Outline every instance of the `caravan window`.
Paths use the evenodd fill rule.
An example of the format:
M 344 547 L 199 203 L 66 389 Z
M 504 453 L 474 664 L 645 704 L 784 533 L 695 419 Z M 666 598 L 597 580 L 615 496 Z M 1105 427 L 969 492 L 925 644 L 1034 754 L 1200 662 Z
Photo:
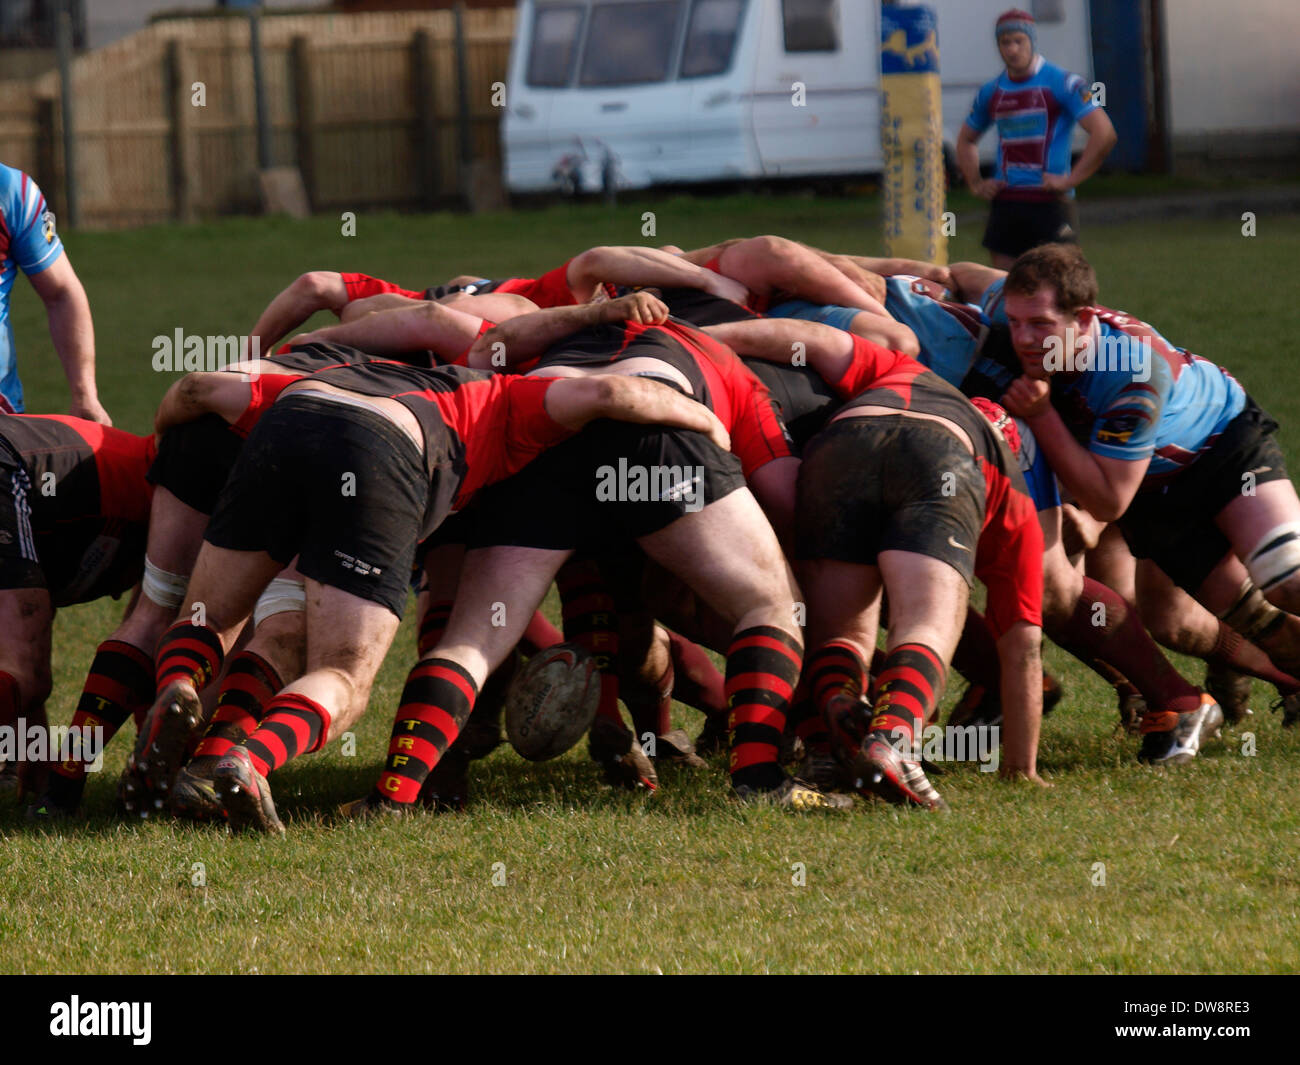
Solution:
M 579 82 L 583 85 L 622 85 L 665 81 L 671 68 L 679 18 L 683 4 L 680 0 L 647 0 L 633 3 L 601 3 L 593 5 Z
M 785 51 L 793 52 L 839 51 L 839 21 L 837 0 L 782 0 Z
M 580 6 L 548 6 L 537 9 L 529 57 L 526 81 L 529 86 L 542 87 L 562 87 L 569 83 L 581 30 L 583 10 Z
M 692 77 L 713 75 L 725 72 L 730 67 L 744 8 L 744 0 L 695 0 L 688 28 L 681 70 L 681 77 Z

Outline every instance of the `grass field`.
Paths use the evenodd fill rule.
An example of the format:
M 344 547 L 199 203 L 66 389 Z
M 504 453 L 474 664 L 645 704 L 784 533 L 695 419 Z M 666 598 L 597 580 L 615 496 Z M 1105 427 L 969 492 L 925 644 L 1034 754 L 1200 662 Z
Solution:
M 366 791 L 375 776 L 414 642 L 410 615 L 380 676 L 352 758 L 333 748 L 291 764 L 273 780 L 288 839 L 229 838 L 223 831 L 160 822 L 124 824 L 112 819 L 113 791 L 128 745 L 119 738 L 87 790 L 88 820 L 50 835 L 31 831 L 14 809 L 0 811 L 0 972 L 498 972 L 511 971 L 1254 972 L 1299 970 L 1300 730 L 1282 733 L 1263 684 L 1255 684 L 1255 755 L 1243 755 L 1242 729 L 1226 735 L 1191 766 L 1165 773 L 1137 766 L 1134 739 L 1115 735 L 1110 689 L 1053 647 L 1045 655 L 1068 692 L 1045 726 L 1040 764 L 1053 790 L 1013 787 L 963 765 L 935 780 L 954 810 L 943 818 L 860 804 L 850 815 L 802 817 L 729 803 L 723 766 L 698 776 L 668 775 L 651 800 L 607 791 L 581 751 L 536 767 L 503 749 L 474 768 L 475 797 L 467 814 L 363 826 L 331 822 L 333 807 Z M 418 288 L 464 271 L 530 276 L 595 243 L 642 243 L 643 211 L 655 212 L 655 241 L 695 246 L 732 235 L 773 231 L 846 252 L 876 248 L 877 217 L 852 199 L 729 197 L 560 208 L 483 217 L 360 215 L 355 237 L 341 237 L 338 221 L 234 220 L 209 225 L 73 235 L 70 251 L 95 311 L 102 399 L 121 427 L 144 432 L 168 380 L 150 370 L 154 335 L 246 333 L 268 298 L 304 269 L 359 269 Z M 1300 218 L 1259 217 L 1253 239 L 1233 220 L 1156 222 L 1084 232 L 1106 302 L 1147 318 L 1175 342 L 1228 366 L 1282 423 L 1281 441 L 1293 469 L 1300 469 L 1294 258 Z M 67 723 L 96 643 L 112 628 L 121 604 L 102 602 L 61 612 L 57 620 L 52 723 Z M 67 399 L 36 298 L 19 281 L 14 319 L 30 410 L 63 410 Z M 975 222 L 958 229 L 953 258 L 981 258 Z M 680 711 L 692 734 L 699 717 Z

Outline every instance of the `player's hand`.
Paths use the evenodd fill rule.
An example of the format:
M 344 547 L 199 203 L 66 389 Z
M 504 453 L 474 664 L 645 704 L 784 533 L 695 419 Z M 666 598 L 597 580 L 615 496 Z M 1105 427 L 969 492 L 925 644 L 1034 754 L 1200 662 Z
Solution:
M 972 186 L 972 191 L 981 198 L 988 200 L 994 199 L 999 192 L 1005 187 L 1005 182 L 989 178 L 990 179 L 982 179 Z
M 887 298 L 887 285 L 884 277 L 874 272 L 859 268 L 854 274 L 852 278 L 866 293 L 882 305 Z
M 111 427 L 113 423 L 111 417 L 95 396 L 83 399 L 74 399 L 69 408 L 70 416 L 84 419 Z
M 1001 399 L 1001 405 L 1014 416 L 1026 419 L 1033 419 L 1046 413 L 1050 408 L 1050 384 L 1045 380 L 1041 380 L 1022 375 L 1014 381 Z
M 723 424 L 714 412 L 705 406 L 704 410 L 708 417 L 709 425 L 706 435 L 723 451 L 731 451 L 731 440 L 728 432 Z
M 1006 766 L 999 768 L 999 778 L 1005 781 L 1015 783 L 1030 783 L 1042 788 L 1051 788 L 1051 784 L 1040 777 L 1037 772 Z
M 1047 190 L 1057 192 L 1064 192 L 1068 191 L 1074 187 L 1069 175 L 1044 174 L 1042 180 L 1042 187 Z
M 645 325 L 653 325 L 660 324 L 666 320 L 669 314 L 667 306 L 659 299 L 646 290 L 631 293 L 600 305 L 600 321 L 611 323 L 629 321 Z
M 749 298 L 749 293 L 745 286 L 739 282 L 727 276 L 708 270 L 707 286 L 706 291 L 713 295 L 742 305 L 746 304 Z

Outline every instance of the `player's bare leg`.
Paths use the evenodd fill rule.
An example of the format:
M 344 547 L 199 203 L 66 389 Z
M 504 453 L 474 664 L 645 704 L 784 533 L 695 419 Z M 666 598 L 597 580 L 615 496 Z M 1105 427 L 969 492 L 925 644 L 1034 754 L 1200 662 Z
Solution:
M 227 550 L 205 542 L 200 550 L 180 617 L 162 636 L 157 653 L 157 694 L 121 781 L 119 800 L 128 811 L 145 818 L 164 808 L 169 789 L 191 735 L 204 718 L 199 692 L 220 675 L 224 660 L 267 583 L 284 567 L 264 552 Z M 157 741 L 165 736 L 166 745 Z
M 414 809 L 425 780 L 460 733 L 489 674 L 503 662 L 517 645 L 560 568 L 571 552 L 504 546 L 466 551 L 453 608 L 441 640 L 423 654 L 408 676 L 394 724 L 387 760 L 373 791 L 365 798 L 346 804 L 341 811 L 348 817 Z
M 0 589 L 0 632 L 5 636 L 0 642 L 0 726 L 15 728 L 18 736 L 24 727 L 30 732 L 47 728 L 45 703 L 52 689 L 51 664 L 51 639 L 54 611 L 48 591 L 44 588 Z M 0 792 L 40 795 L 44 785 L 49 763 L 19 760 L 9 764 L 0 763 Z
M 306 584 L 307 668 L 302 676 L 285 686 L 268 704 L 261 724 L 243 743 L 232 748 L 213 770 L 217 786 L 231 829 L 284 832 L 275 809 L 266 777 L 299 754 L 314 752 L 355 725 L 366 709 L 372 684 L 401 622 L 390 608 L 308 578 Z

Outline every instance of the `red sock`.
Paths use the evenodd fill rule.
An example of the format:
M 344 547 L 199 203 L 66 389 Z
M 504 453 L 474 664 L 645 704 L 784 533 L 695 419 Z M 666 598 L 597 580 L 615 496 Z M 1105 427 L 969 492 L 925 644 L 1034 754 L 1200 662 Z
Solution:
M 613 595 L 606 584 L 597 563 L 592 559 L 572 558 L 561 568 L 556 581 L 561 597 L 565 640 L 577 644 L 594 656 L 601 678 L 601 695 L 597 715 L 612 720 L 624 728 L 618 705 L 617 659 L 619 644 Z
M 518 646 L 521 653 L 530 656 L 539 651 L 563 642 L 564 638 L 561 633 L 540 611 L 536 610 Z
M 730 773 L 733 786 L 769 789 L 778 786 L 785 777 L 778 760 L 785 725 L 786 714 L 802 665 L 802 648 L 798 638 L 775 627 L 755 626 L 737 633 L 729 646 L 727 658 L 726 689 L 730 711 L 731 741 Z
M 1135 686 L 1153 711 L 1187 712 L 1201 706 L 1201 692 L 1178 673 L 1142 625 L 1136 610 L 1114 591 L 1094 579 L 1085 577 L 1083 591 L 1071 616 L 1059 635 L 1049 634 L 1062 647 L 1092 667 L 1092 659 L 1100 659 L 1117 670 Z
M 284 684 L 273 666 L 255 652 L 241 651 L 232 658 L 222 682 L 218 701 L 211 721 L 195 752 L 195 756 L 221 756 L 255 732 L 264 715 L 266 707 Z
M 679 634 L 669 631 L 671 661 L 674 668 L 674 684 L 672 697 L 707 714 L 727 713 L 727 706 L 724 677 L 704 649 Z
M 224 652 L 217 632 L 206 625 L 196 625 L 187 620 L 174 623 L 162 636 L 157 652 L 156 687 L 159 692 L 173 681 L 182 680 L 191 683 L 196 690 L 201 690 L 219 674 L 224 658 Z
M 331 716 L 322 705 L 300 693 L 284 692 L 275 696 L 267 706 L 261 723 L 245 743 L 255 768 L 265 777 L 298 755 L 318 750 L 328 736 Z
M 421 657 L 437 646 L 445 632 L 453 604 L 452 600 L 430 601 L 420 623 L 417 644 L 417 654 Z
M 455 740 L 470 715 L 478 692 L 473 678 L 461 665 L 448 659 L 431 659 L 417 663 L 408 676 L 392 731 L 387 761 L 374 790 L 377 796 L 388 801 L 404 804 L 415 803 L 428 774 Z
M 887 653 L 884 666 L 878 679 L 875 712 L 870 724 L 871 731 L 883 730 L 895 735 L 906 743 L 915 745 L 930 714 L 942 694 L 946 672 L 943 662 L 931 648 L 918 643 L 905 643 Z
M 984 615 L 968 606 L 966 622 L 950 663 L 951 667 L 973 684 L 978 684 L 993 692 L 1001 691 L 1001 671 L 995 636 Z

